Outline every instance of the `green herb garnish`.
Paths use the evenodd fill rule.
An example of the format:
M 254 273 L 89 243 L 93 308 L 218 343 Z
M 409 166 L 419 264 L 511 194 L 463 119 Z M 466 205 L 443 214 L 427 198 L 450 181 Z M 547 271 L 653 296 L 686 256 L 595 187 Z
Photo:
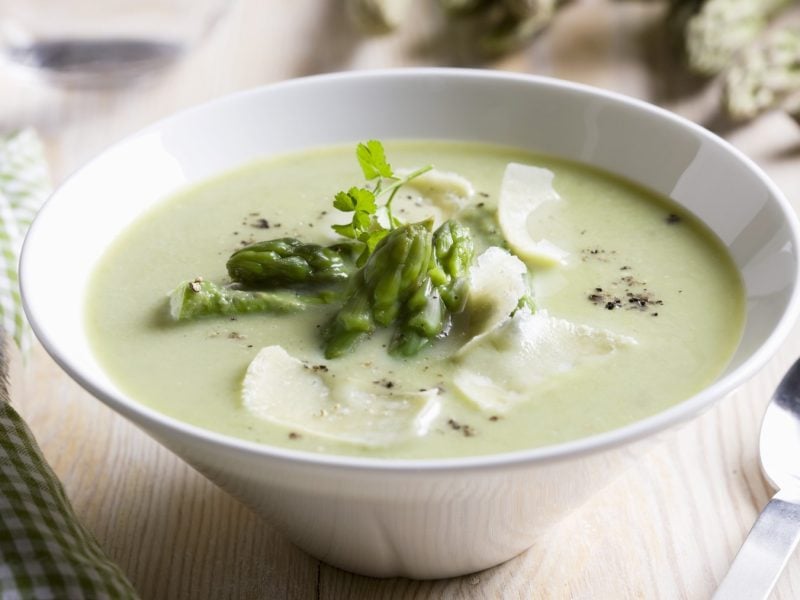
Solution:
M 371 140 L 365 143 L 359 143 L 356 151 L 356 155 L 364 176 L 368 182 L 373 182 L 373 186 L 352 187 L 348 190 L 337 192 L 332 205 L 341 212 L 353 212 L 351 223 L 332 226 L 335 231 L 344 237 L 356 240 L 364 244 L 363 250 L 357 260 L 357 266 L 363 266 L 378 244 L 391 230 L 404 224 L 393 216 L 391 208 L 395 196 L 401 187 L 422 174 L 432 169 L 431 165 L 420 168 L 403 177 L 398 177 L 387 160 L 382 143 L 376 140 Z M 377 201 L 380 197 L 389 195 L 384 206 L 389 226 L 385 227 L 379 222 Z

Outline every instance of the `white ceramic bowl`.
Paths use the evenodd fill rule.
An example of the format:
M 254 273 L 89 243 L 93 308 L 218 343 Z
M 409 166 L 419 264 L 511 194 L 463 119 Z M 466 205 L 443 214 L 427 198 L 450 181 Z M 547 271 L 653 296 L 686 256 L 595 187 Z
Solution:
M 693 417 L 757 371 L 787 333 L 798 311 L 798 223 L 786 199 L 755 165 L 728 144 L 694 124 L 645 103 L 579 85 L 535 77 L 479 71 L 439 70 L 397 70 L 316 77 L 288 82 L 228 97 L 169 118 L 109 149 L 69 179 L 43 207 L 27 238 L 20 267 L 25 307 L 36 334 L 57 362 L 80 384 L 272 522 L 309 553 L 345 569 L 376 576 L 444 577 L 475 571 L 505 561 L 530 546 L 538 534 L 583 501 L 637 454 L 636 443 Z M 262 156 L 316 146 L 371 138 L 458 139 L 510 145 L 582 161 L 629 178 L 676 200 L 704 220 L 726 244 L 745 279 L 748 317 L 742 341 L 726 372 L 709 388 L 660 414 L 614 431 L 555 446 L 478 458 L 392 461 L 319 455 L 249 443 L 184 424 L 136 403 L 109 379 L 91 352 L 84 329 L 84 289 L 95 262 L 115 236 L 146 209 L 178 189 Z

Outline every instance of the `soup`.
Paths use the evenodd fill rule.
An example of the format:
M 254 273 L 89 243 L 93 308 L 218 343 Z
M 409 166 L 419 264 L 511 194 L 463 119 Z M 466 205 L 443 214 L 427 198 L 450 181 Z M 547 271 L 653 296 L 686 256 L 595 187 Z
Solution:
M 450 218 L 469 230 L 474 247 L 466 308 L 449 316 L 445 330 L 411 358 L 393 351 L 399 326 L 378 327 L 340 355 L 330 357 L 330 331 L 352 285 L 331 301 L 315 302 L 297 311 L 226 315 L 174 321 L 166 294 L 185 279 L 190 287 L 231 281 L 225 265 L 231 253 L 260 240 L 291 238 L 327 247 L 343 240 L 330 226 L 350 219 L 332 207 L 333 194 L 364 179 L 351 146 L 325 148 L 264 160 L 186 190 L 156 207 L 126 230 L 100 260 L 88 292 L 86 322 L 96 356 L 123 391 L 144 404 L 182 421 L 246 440 L 307 451 L 392 458 L 431 458 L 487 454 L 554 444 L 606 431 L 657 413 L 703 389 L 721 373 L 736 348 L 743 325 L 744 297 L 739 274 L 723 246 L 701 222 L 677 205 L 642 188 L 586 166 L 513 149 L 467 143 L 398 141 L 386 145 L 391 164 L 409 171 L 429 163 L 437 168 L 406 184 L 392 200 L 396 220 L 415 224 L 433 216 L 432 233 Z M 541 190 L 543 200 L 532 202 L 514 190 L 527 184 Z

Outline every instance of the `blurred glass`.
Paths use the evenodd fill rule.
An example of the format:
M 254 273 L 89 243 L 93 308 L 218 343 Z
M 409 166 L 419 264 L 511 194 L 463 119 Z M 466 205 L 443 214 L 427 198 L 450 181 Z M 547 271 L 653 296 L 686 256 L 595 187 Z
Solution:
M 62 84 L 86 85 L 113 85 L 126 83 L 169 64 L 198 43 L 234 0 L 0 0 L 0 50 L 13 62 L 31 69 Z

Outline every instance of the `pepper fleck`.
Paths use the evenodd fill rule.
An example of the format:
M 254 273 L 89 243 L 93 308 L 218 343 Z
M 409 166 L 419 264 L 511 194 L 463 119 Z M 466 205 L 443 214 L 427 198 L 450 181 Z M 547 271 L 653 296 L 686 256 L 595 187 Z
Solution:
M 673 213 L 671 213 L 667 216 L 666 221 L 666 223 L 672 225 L 681 222 L 682 218 L 678 215 Z

